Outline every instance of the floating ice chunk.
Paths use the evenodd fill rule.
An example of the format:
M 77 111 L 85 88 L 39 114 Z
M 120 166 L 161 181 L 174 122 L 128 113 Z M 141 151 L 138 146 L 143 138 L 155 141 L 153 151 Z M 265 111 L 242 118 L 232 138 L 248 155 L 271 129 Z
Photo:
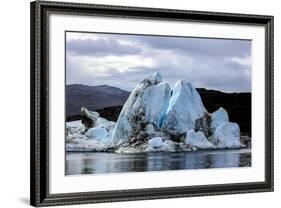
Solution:
M 81 110 L 82 122 L 86 129 L 88 129 L 95 126 L 96 122 L 99 117 L 100 116 L 98 112 L 88 110 L 86 107 L 82 107 Z
M 163 144 L 163 139 L 160 137 L 153 137 L 155 138 L 150 138 L 152 139 L 148 140 L 148 146 L 152 148 L 160 148 Z
M 66 122 L 66 128 L 68 132 L 72 134 L 72 133 L 76 133 L 82 130 L 83 128 L 84 130 L 84 126 L 81 121 L 82 120 L 78 120 L 76 121 Z
M 82 124 L 81 120 L 78 120 L 74 121 L 66 122 L 66 126 L 69 127 L 83 128 L 83 124 Z
M 163 139 L 160 137 L 153 137 L 155 138 L 150 138 L 152 139 L 148 140 L 146 151 L 148 152 L 163 151 Z
M 116 123 L 112 121 L 108 121 L 107 119 L 100 117 L 99 117 L 96 122 L 95 127 L 98 127 L 107 129 L 108 131 L 114 128 Z
M 167 152 L 174 152 L 175 150 L 175 143 L 173 141 L 169 140 L 165 140 L 163 144 L 163 150 Z
M 195 132 L 192 128 L 187 134 L 186 137 L 185 143 L 191 147 L 195 147 L 201 149 L 209 149 L 214 148 L 214 145 L 210 142 L 207 139 L 204 134 L 200 131 Z
M 181 80 L 176 83 L 172 92 L 172 97 L 170 98 L 169 105 L 166 111 L 163 121 L 162 129 L 168 129 L 166 130 L 174 131 L 179 133 L 183 133 L 187 132 L 195 127 L 195 120 L 203 116 L 206 111 L 199 94 L 196 90 L 191 84 Z
M 85 135 L 90 138 L 93 139 L 102 141 L 106 141 L 108 138 L 108 134 L 105 128 L 94 127 L 90 129 L 86 132 L 86 134 Z
M 83 135 L 79 133 L 72 133 L 74 134 L 69 133 L 67 134 L 65 139 L 66 143 L 72 143 L 77 141 L 78 140 L 87 138 L 84 136 L 86 135 Z
M 105 123 L 110 122 L 106 119 L 101 117 L 99 117 L 96 122 L 96 126 L 103 125 Z
M 93 119 L 91 120 L 96 121 L 99 117 L 100 116 L 98 112 L 88 110 L 86 107 L 82 107 L 81 110 L 81 115 L 83 115 L 87 117 L 88 118 Z
M 218 126 L 213 136 L 215 144 L 218 148 L 238 148 L 242 146 L 240 140 L 240 130 L 238 124 L 230 122 L 225 122 Z
M 218 126 L 225 122 L 229 122 L 229 119 L 228 114 L 226 110 L 224 108 L 220 107 L 220 108 L 211 114 L 211 132 L 214 133 Z

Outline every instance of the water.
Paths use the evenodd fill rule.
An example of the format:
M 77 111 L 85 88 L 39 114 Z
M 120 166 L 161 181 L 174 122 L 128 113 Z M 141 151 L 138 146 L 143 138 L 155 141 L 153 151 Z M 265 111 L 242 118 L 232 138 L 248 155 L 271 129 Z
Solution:
M 194 169 L 219 168 L 234 167 L 251 167 L 251 151 L 248 149 L 242 149 L 240 150 L 227 150 L 188 152 L 166 153 L 162 152 L 156 153 L 119 154 L 113 153 L 66 153 L 66 175 L 89 174 L 114 173 L 131 172 L 156 171 L 171 170 Z

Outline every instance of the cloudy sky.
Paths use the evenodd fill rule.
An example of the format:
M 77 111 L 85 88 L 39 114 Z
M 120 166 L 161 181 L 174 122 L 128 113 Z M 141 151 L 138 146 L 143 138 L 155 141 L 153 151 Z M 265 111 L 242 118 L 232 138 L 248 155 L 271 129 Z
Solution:
M 199 87 L 218 90 L 228 92 L 251 92 L 251 41 L 247 40 L 233 40 L 219 39 L 175 37 L 133 35 L 66 32 L 66 80 L 67 84 L 106 85 L 114 86 L 126 90 L 131 91 L 137 83 L 147 76 L 152 74 L 156 71 L 162 75 L 163 80 L 169 82 L 172 87 L 179 78 L 192 83 L 195 87 Z

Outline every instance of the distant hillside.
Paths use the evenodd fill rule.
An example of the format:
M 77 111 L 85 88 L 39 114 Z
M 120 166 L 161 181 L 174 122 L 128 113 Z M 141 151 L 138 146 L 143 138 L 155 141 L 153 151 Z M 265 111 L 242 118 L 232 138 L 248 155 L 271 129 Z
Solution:
M 84 106 L 91 110 L 95 110 L 99 112 L 101 116 L 110 120 L 116 121 L 120 112 L 130 93 L 130 92 L 122 90 L 118 88 L 105 85 L 97 86 L 91 86 L 76 84 L 71 85 L 66 85 L 66 107 L 67 121 L 79 119 L 80 110 L 82 106 Z M 247 135 L 251 135 L 251 93 L 226 93 L 218 91 L 199 88 L 197 88 L 206 109 L 211 113 L 221 107 L 225 108 L 229 115 L 230 121 L 238 123 L 240 127 L 241 131 L 247 133 Z
M 114 87 L 109 86 L 105 85 L 95 86 L 90 86 L 78 84 L 66 85 L 66 112 L 67 116 L 73 115 L 80 114 L 80 110 L 82 106 L 84 106 L 89 109 L 93 110 L 102 109 L 107 107 L 118 106 L 123 106 L 127 99 L 130 94 L 130 92 Z

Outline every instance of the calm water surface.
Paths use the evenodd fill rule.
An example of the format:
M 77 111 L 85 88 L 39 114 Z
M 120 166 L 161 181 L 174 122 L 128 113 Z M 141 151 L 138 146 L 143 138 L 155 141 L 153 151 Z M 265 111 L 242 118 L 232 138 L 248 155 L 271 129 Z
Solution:
M 248 149 L 242 149 L 240 150 L 225 150 L 209 151 L 187 152 L 167 153 L 161 152 L 157 153 L 127 154 L 105 153 L 66 153 L 66 175 L 89 174 L 114 173 L 129 172 L 155 171 L 170 170 L 195 169 L 215 168 L 238 167 L 251 167 L 251 151 Z

